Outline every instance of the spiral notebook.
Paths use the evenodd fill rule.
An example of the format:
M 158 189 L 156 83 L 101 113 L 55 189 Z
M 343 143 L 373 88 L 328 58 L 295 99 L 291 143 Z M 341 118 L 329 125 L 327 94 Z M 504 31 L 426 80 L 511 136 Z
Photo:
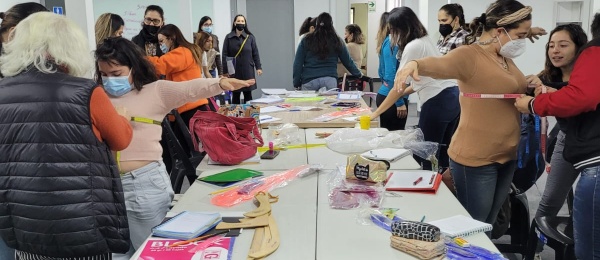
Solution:
M 455 216 L 439 220 L 429 222 L 429 223 L 440 228 L 441 232 L 451 237 L 463 237 L 468 236 L 479 233 L 491 231 L 493 228 L 491 224 L 485 223 L 463 215 L 457 215 Z

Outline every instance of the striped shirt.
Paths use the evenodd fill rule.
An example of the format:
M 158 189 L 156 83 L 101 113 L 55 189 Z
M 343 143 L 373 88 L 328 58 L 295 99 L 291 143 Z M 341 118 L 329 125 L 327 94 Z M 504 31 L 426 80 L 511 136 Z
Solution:
M 100 255 L 92 256 L 81 257 L 61 258 L 51 257 L 35 254 L 25 252 L 17 250 L 16 249 L 15 258 L 17 260 L 112 260 L 112 254 L 108 253 Z
M 440 53 L 443 55 L 447 54 L 450 51 L 464 44 L 465 43 L 465 39 L 469 32 L 461 28 L 460 30 L 452 32 L 446 41 L 445 42 L 443 37 L 440 37 L 440 39 L 437 43 L 437 47 Z

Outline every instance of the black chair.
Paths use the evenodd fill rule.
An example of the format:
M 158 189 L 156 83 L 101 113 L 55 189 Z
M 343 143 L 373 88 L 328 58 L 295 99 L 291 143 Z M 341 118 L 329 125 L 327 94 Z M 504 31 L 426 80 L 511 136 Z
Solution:
M 572 188 L 567 197 L 567 203 L 569 214 L 569 216 L 556 216 L 536 217 L 532 222 L 530 231 L 527 251 L 524 259 L 530 260 L 534 259 L 536 249 L 540 240 L 545 240 L 546 245 L 554 249 L 555 253 L 555 259 L 558 260 L 575 259 L 573 232 L 573 199 L 574 197 Z
M 175 193 L 180 194 L 183 182 L 186 178 L 192 185 L 197 177 L 196 172 L 196 168 L 204 158 L 206 154 L 202 152 L 195 151 L 194 148 L 190 133 L 183 120 L 177 111 L 175 109 L 171 112 L 175 119 L 173 125 L 168 120 L 166 116 L 162 123 L 163 131 L 163 142 L 165 142 L 172 164 L 170 172 L 170 177 L 172 186 Z M 184 145 L 179 142 L 184 140 Z M 177 138 L 178 135 L 183 138 Z
M 522 255 L 526 252 L 528 241 L 528 236 L 530 219 L 528 203 L 528 200 L 525 192 L 518 189 L 513 185 L 511 185 L 511 190 L 509 194 L 510 208 L 510 216 L 509 227 L 505 234 L 506 235 L 510 236 L 510 243 L 508 244 L 494 243 L 500 252 L 505 253 L 518 253 Z
M 346 80 L 344 88 L 344 90 L 349 91 L 364 91 L 367 84 L 368 84 L 369 88 L 369 92 L 373 92 L 374 90 L 374 83 L 372 78 L 367 76 L 358 77 L 354 76 L 346 76 Z M 338 78 L 338 85 L 341 89 L 341 84 L 343 80 L 343 78 Z M 370 107 L 372 104 L 372 97 L 369 102 Z

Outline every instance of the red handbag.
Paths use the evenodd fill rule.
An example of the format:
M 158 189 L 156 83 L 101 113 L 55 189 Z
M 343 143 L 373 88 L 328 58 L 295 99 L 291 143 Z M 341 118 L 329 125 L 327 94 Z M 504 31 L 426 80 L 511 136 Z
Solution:
M 199 144 L 212 161 L 227 165 L 233 165 L 238 164 L 254 156 L 257 152 L 257 147 L 262 147 L 264 143 L 259 131 L 255 118 L 235 117 L 226 116 L 213 112 L 197 111 L 191 119 L 189 124 L 190 130 L 196 151 L 199 150 Z

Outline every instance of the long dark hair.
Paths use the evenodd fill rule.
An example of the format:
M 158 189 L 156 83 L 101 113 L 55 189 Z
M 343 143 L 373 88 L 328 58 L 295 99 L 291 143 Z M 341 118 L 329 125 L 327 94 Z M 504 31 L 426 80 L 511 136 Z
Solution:
M 439 9 L 444 11 L 453 19 L 457 17 L 458 17 L 459 21 L 460 28 L 465 29 L 466 27 L 465 22 L 464 13 L 463 9 L 461 5 L 456 3 L 452 3 L 450 4 L 446 4 Z
M 323 12 L 316 19 L 316 24 L 315 31 L 306 35 L 305 39 L 304 39 L 307 50 L 314 52 L 320 59 L 325 59 L 331 51 L 338 52 L 343 46 L 342 40 L 340 38 L 337 34 L 333 26 L 333 22 L 332 18 L 329 13 Z
M 202 51 L 207 51 L 209 50 L 204 50 L 204 45 L 211 36 L 212 35 L 206 32 L 202 31 L 197 33 L 196 32 L 195 43 L 198 47 L 199 46 Z
M 376 37 L 377 44 L 376 49 L 379 56 L 381 52 L 381 47 L 383 42 L 389 33 L 390 33 L 388 24 L 389 12 L 383 12 L 380 18 L 379 24 L 379 28 Z
M 488 30 L 502 27 L 506 29 L 507 31 L 513 29 L 518 28 L 523 21 L 531 20 L 532 16 L 530 14 L 519 20 L 509 24 L 498 26 L 498 21 L 516 12 L 525 7 L 522 3 L 514 0 L 498 0 L 490 5 L 485 12 L 480 16 L 475 18 L 469 25 L 470 34 L 466 37 L 467 45 L 475 42 L 478 37 L 480 37 L 484 30 Z
M 202 28 L 203 24 L 207 22 L 209 20 L 213 21 L 212 20 L 209 16 L 205 16 L 200 19 L 197 32 L 202 32 Z
M 156 74 L 155 68 L 150 61 L 146 59 L 142 49 L 127 39 L 120 37 L 112 37 L 103 40 L 97 47 L 95 51 L 96 63 L 96 72 L 95 79 L 98 85 L 102 85 L 102 79 L 98 64 L 99 61 L 107 62 L 112 64 L 126 66 L 130 68 L 134 86 L 138 91 L 142 89 L 144 85 L 149 84 L 158 80 L 158 76 Z
M 156 5 L 148 5 L 145 10 L 144 15 L 145 16 L 148 12 L 153 11 L 154 11 L 158 12 L 161 18 L 163 23 L 164 23 L 164 11 L 160 6 Z
M 591 25 L 591 29 L 592 37 L 593 39 L 600 38 L 600 13 L 596 13 L 594 16 L 594 17 L 593 21 Z
M 545 54 L 546 58 L 544 70 L 538 75 L 541 79 L 545 81 L 556 82 L 562 82 L 562 71 L 559 67 L 555 67 L 552 63 L 548 54 L 549 48 L 549 44 L 553 34 L 560 31 L 565 31 L 569 34 L 570 38 L 576 46 L 575 51 L 576 54 L 571 62 L 571 66 L 576 61 L 580 51 L 584 46 L 587 42 L 587 36 L 584 30 L 579 25 L 573 24 L 565 24 L 558 26 L 552 30 L 549 36 L 549 40 L 545 48 L 546 52 Z
M 44 6 L 38 3 L 29 2 L 25 3 L 17 4 L 13 6 L 5 12 L 0 12 L 0 18 L 2 21 L 0 24 L 0 35 L 8 31 L 11 27 L 15 27 L 17 24 L 30 15 L 34 13 L 44 11 L 48 11 Z
M 232 28 L 231 30 L 232 32 L 236 30 L 235 21 L 236 21 L 238 17 L 243 17 L 245 22 L 244 32 L 249 35 L 253 34 L 249 31 L 248 26 L 248 22 L 247 18 L 243 15 L 241 14 L 239 14 L 235 16 L 232 23 Z
M 202 66 L 202 50 L 196 45 L 186 40 L 181 31 L 178 27 L 172 24 L 167 24 L 162 27 L 158 30 L 157 34 L 162 34 L 167 38 L 173 40 L 174 44 L 173 48 L 184 47 L 190 50 L 195 61 L 199 66 Z
M 300 27 L 299 32 L 299 36 L 300 36 L 309 32 L 310 32 L 310 28 L 311 26 L 316 27 L 316 23 L 315 22 L 316 18 L 308 17 L 304 20 L 304 21 Z
M 389 16 L 388 21 L 390 32 L 391 47 L 398 46 L 400 52 L 404 51 L 407 44 L 413 40 L 427 36 L 427 31 L 420 21 L 416 14 L 408 7 L 397 7 L 392 9 Z

